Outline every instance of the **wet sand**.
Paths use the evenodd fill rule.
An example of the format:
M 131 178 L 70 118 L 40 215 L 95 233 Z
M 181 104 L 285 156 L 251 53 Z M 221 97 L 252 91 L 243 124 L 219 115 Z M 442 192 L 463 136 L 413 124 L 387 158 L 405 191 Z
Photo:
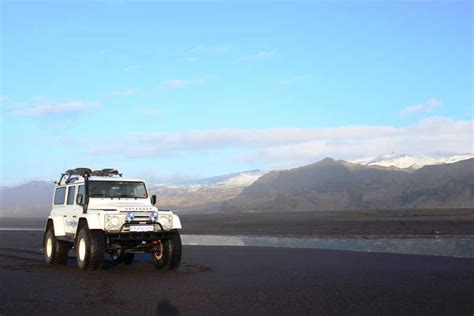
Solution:
M 443 210 L 437 209 L 435 210 L 385 210 L 381 211 L 373 210 L 341 211 L 290 212 L 236 213 L 202 214 L 188 214 L 180 215 L 187 234 L 202 234 L 217 235 L 221 234 L 238 235 L 267 236 L 320 237 L 368 237 L 373 236 L 382 237 L 407 236 L 411 237 L 448 236 L 465 236 L 474 235 L 474 209 Z
M 474 209 L 429 209 L 427 210 L 370 210 L 297 212 L 272 212 L 197 214 L 184 214 L 180 215 L 185 234 L 207 235 L 237 235 L 260 236 L 317 237 L 333 237 L 337 238 L 398 236 L 417 237 L 456 236 L 474 236 Z M 0 218 L 0 228 L 8 227 L 27 228 L 43 228 L 47 219 L 23 218 Z

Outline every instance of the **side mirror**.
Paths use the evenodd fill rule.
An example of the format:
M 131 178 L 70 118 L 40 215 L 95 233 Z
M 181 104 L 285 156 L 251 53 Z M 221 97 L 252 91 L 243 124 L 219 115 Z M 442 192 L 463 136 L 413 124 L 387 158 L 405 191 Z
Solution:
M 157 200 L 157 196 L 156 195 L 152 195 L 151 198 L 151 204 L 154 205 L 155 205 Z
M 76 197 L 76 204 L 79 205 L 84 205 L 84 198 L 83 194 L 78 194 Z

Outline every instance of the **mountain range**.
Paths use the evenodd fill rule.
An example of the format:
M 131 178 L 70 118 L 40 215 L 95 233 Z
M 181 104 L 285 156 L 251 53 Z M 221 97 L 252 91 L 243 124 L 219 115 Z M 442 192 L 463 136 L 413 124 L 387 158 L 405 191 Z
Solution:
M 227 200 L 237 196 L 247 187 L 253 183 L 265 173 L 260 170 L 251 170 L 227 175 L 190 181 L 184 182 L 177 184 L 164 184 L 151 187 L 150 191 L 158 196 L 158 202 L 161 207 L 173 209 L 203 206 L 210 204 Z
M 437 165 L 456 162 L 472 158 L 474 158 L 474 154 L 457 154 L 453 155 L 439 154 L 441 153 L 430 155 L 411 155 L 391 153 L 387 155 L 382 155 L 375 157 L 359 159 L 350 162 L 371 166 L 381 166 L 401 169 L 410 170 L 415 170 L 428 165 Z
M 176 209 L 189 212 L 292 210 L 319 210 L 394 208 L 474 208 L 474 160 L 471 155 L 459 155 L 447 157 L 419 157 L 404 155 L 387 155 L 356 162 L 328 159 L 295 169 L 265 172 L 260 170 L 253 170 L 174 184 L 163 184 L 150 186 L 150 193 L 158 195 L 158 205 L 165 209 Z M 23 185 L 12 187 L 0 187 L 0 217 L 15 216 L 45 217 L 49 212 L 54 187 L 52 182 L 35 181 Z
M 365 209 L 426 208 L 474 208 L 474 158 L 449 164 L 426 166 L 412 172 L 375 166 L 366 166 L 328 158 L 317 163 L 289 170 L 269 172 L 245 189 L 238 197 L 222 203 L 219 207 L 222 210 L 240 211 L 313 210 Z

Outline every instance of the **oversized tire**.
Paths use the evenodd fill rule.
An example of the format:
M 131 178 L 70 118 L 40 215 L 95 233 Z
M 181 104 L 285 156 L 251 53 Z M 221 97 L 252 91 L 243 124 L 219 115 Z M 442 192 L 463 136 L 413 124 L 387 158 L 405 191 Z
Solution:
M 182 247 L 180 235 L 178 230 L 174 230 L 173 236 L 169 239 L 161 241 L 154 252 L 152 252 L 152 256 L 155 266 L 155 268 L 165 270 L 173 270 L 178 268 L 180 264 L 181 260 L 182 252 Z
M 65 264 L 67 263 L 69 248 L 70 250 L 70 243 L 63 241 L 57 239 L 54 232 L 54 226 L 51 224 L 48 226 L 44 236 L 44 251 L 45 259 L 46 263 L 51 264 Z
M 90 230 L 86 227 L 81 227 L 76 239 L 76 247 L 77 263 L 79 268 L 85 270 L 94 270 L 101 269 L 104 262 L 104 256 L 106 249 L 105 239 L 103 231 L 98 230 Z

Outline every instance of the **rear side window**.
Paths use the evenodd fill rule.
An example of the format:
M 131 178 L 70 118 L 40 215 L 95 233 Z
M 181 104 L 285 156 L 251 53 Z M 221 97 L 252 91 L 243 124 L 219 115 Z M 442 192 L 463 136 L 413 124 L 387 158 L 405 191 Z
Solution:
M 59 205 L 64 204 L 65 200 L 66 187 L 62 187 L 60 188 L 56 188 L 54 200 L 54 203 L 55 205 Z
M 67 205 L 72 205 L 74 204 L 75 190 L 75 186 L 71 186 L 68 188 Z

